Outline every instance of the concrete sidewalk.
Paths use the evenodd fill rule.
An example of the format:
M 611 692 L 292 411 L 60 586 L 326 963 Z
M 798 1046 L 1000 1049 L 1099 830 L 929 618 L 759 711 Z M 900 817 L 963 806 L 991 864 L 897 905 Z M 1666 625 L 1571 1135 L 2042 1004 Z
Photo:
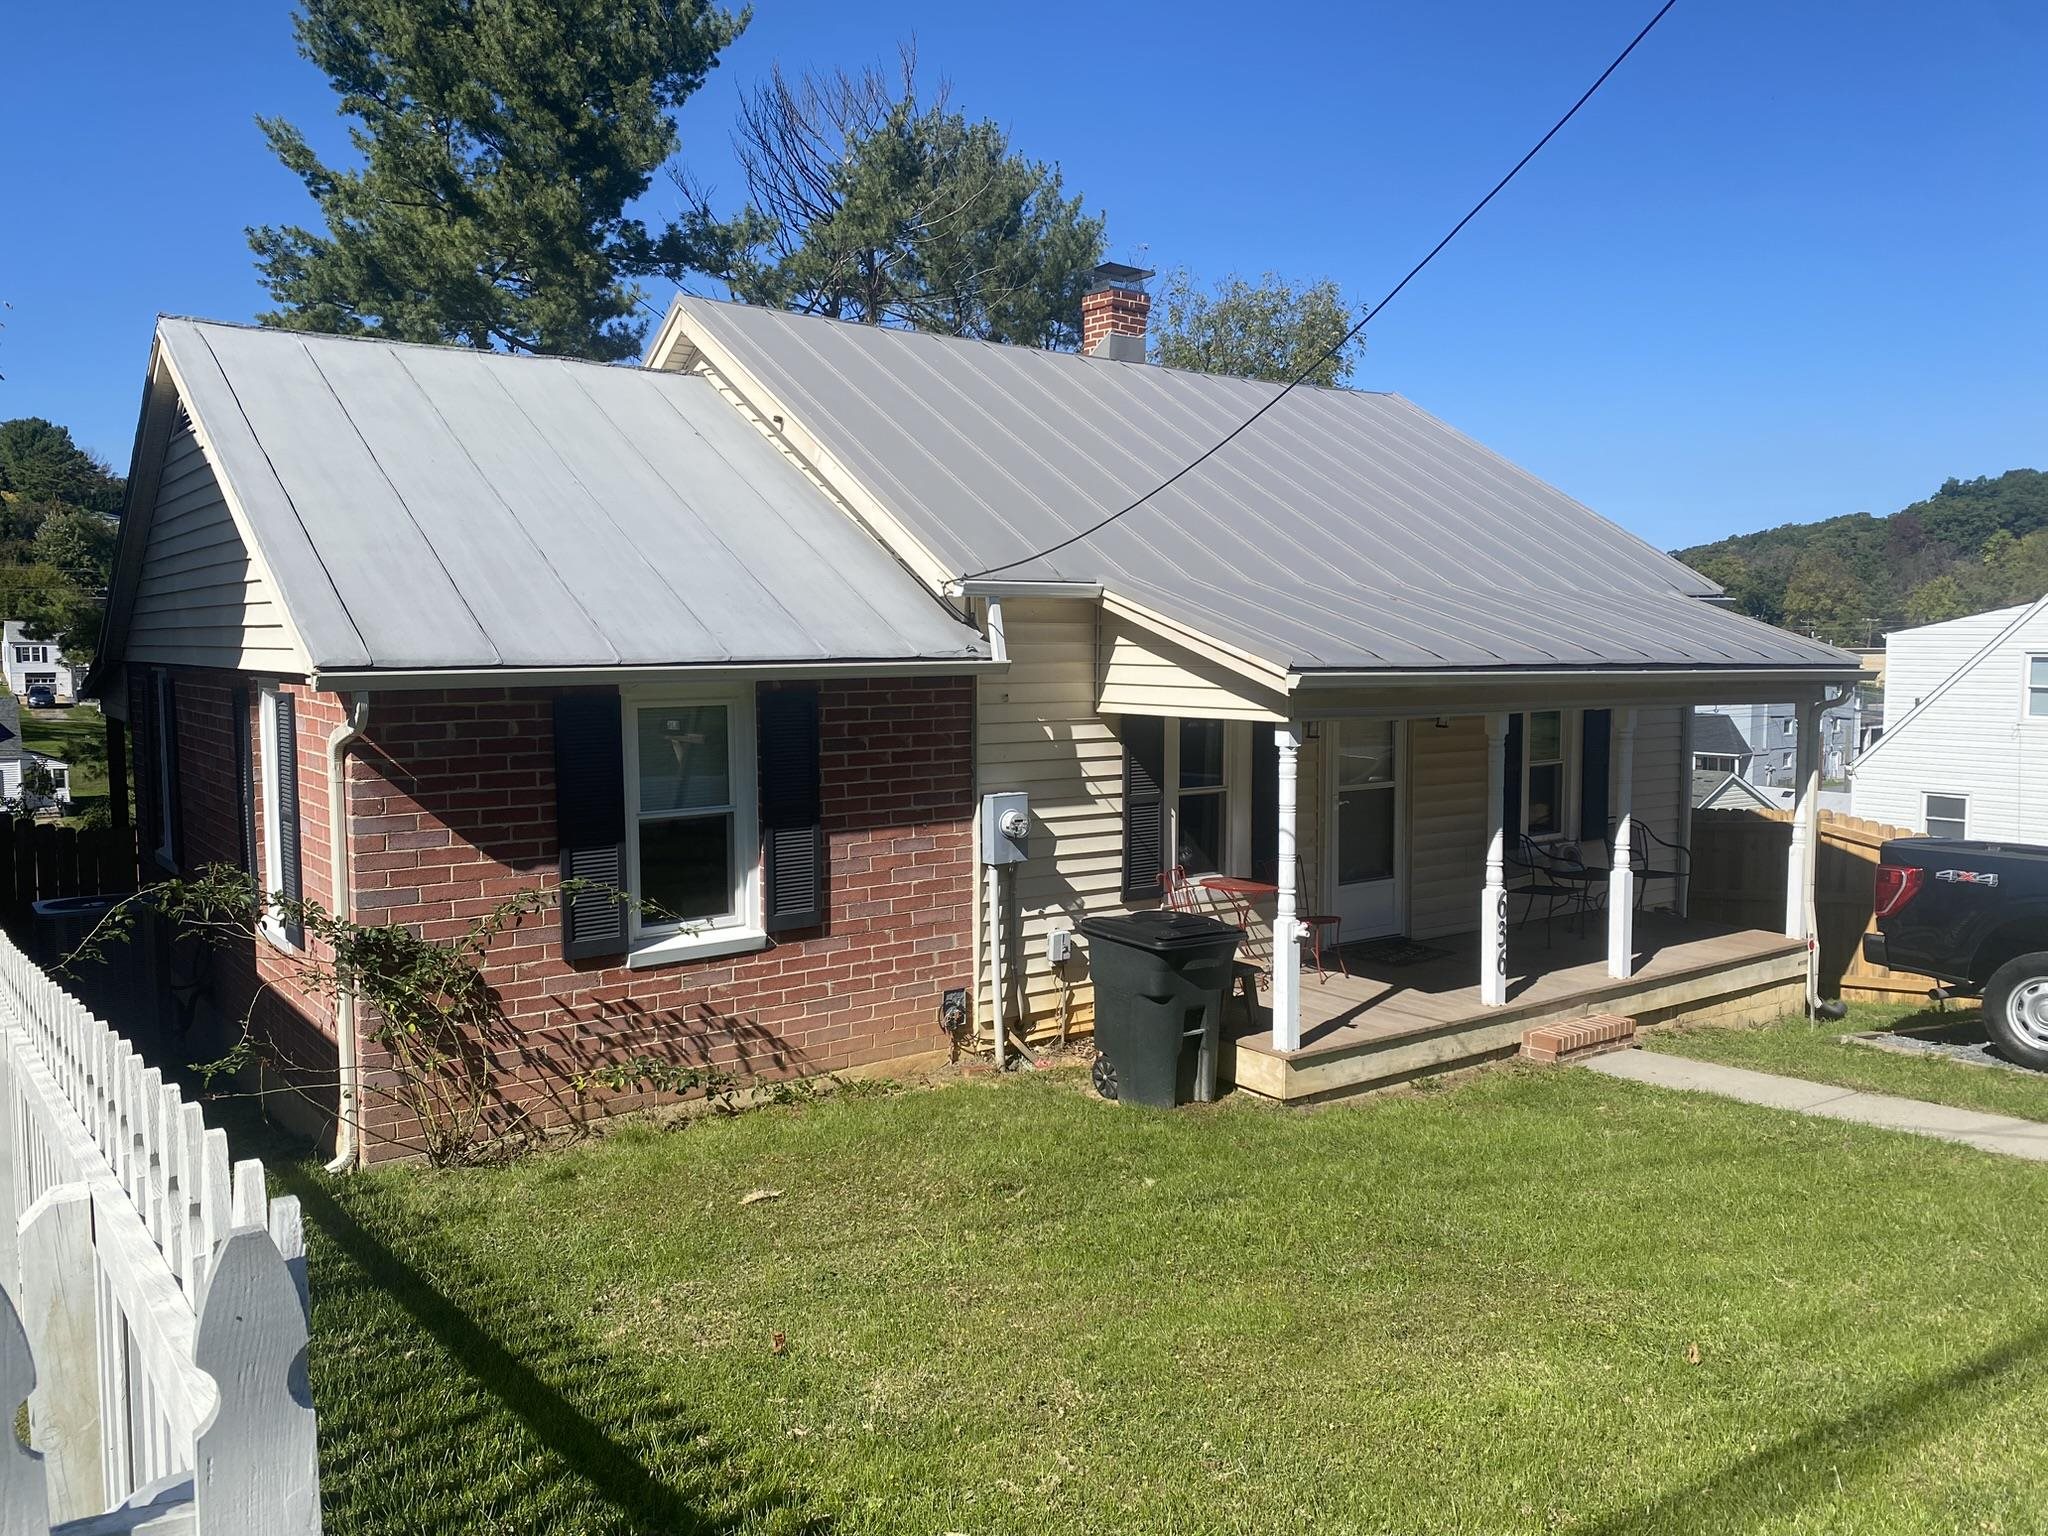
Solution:
M 2048 1124 L 1833 1086 L 1657 1053 L 1643 1048 L 1593 1057 L 1580 1063 L 1589 1070 L 1652 1086 L 1706 1093 L 1760 1105 L 1967 1144 L 1985 1151 L 2037 1161 L 2048 1161 Z

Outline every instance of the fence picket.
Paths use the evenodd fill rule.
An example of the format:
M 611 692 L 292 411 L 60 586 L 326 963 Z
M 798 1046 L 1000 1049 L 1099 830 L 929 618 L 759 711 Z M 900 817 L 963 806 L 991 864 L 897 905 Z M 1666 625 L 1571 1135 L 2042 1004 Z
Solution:
M 36 1369 L 23 1326 L 12 1301 L 0 1296 L 0 1412 L 5 1412 L 5 1433 L 0 1435 L 0 1536 L 48 1536 L 49 1508 L 43 1458 L 22 1444 L 13 1431 L 14 1422 L 36 1385 Z

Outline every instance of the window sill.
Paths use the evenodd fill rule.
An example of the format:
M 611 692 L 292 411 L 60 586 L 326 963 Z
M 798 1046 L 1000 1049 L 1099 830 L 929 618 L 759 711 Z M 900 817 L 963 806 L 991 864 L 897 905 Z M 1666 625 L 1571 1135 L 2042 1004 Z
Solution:
M 675 935 L 643 943 L 629 952 L 626 962 L 629 969 L 649 968 L 696 960 L 756 952 L 767 948 L 770 941 L 765 931 L 749 928 L 709 930 L 701 933 Z

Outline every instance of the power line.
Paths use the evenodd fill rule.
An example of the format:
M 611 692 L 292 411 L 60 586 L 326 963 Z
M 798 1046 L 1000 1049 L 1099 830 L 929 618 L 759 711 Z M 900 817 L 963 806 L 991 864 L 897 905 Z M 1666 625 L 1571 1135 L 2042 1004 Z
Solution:
M 1414 266 L 1335 343 L 1325 349 L 1278 392 L 1212 446 L 1132 502 L 1069 537 L 1036 552 L 964 575 L 961 579 L 969 580 L 997 573 L 1053 555 L 1089 537 L 1141 507 L 1207 461 L 1287 397 L 1364 329 L 1543 149 L 1567 125 L 1678 2 L 1667 0 L 1585 91 L 1517 163 Z

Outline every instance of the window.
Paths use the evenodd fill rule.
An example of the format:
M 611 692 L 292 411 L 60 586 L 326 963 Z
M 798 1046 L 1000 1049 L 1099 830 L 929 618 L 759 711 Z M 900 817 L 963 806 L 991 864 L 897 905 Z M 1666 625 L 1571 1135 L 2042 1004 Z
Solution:
M 1526 720 L 1526 763 L 1523 830 L 1532 837 L 1562 836 L 1566 829 L 1566 736 L 1562 711 L 1546 711 L 1531 713 Z
M 629 707 L 627 786 L 629 886 L 639 905 L 632 915 L 635 936 L 687 941 L 717 930 L 750 934 L 760 931 L 756 877 L 758 863 L 752 705 L 750 693 L 638 702 Z
M 262 684 L 259 695 L 258 750 L 260 755 L 261 869 L 263 888 L 268 897 L 300 898 L 300 823 L 298 811 L 296 722 L 293 701 L 273 684 Z M 269 938 L 282 947 L 299 948 L 303 941 L 303 927 L 289 922 L 267 901 L 261 925 Z M 245 716 L 240 727 L 246 732 Z
M 2048 719 L 2048 655 L 2029 655 L 2027 659 L 2025 714 L 2028 719 Z
M 1386 720 L 1349 720 L 1334 723 L 1338 733 L 1335 755 L 1336 831 L 1336 881 L 1341 886 L 1392 879 L 1395 875 L 1396 823 L 1396 727 Z
M 1175 863 L 1196 874 L 1225 871 L 1230 827 L 1226 778 L 1225 722 L 1214 720 L 1181 720 L 1178 731 L 1179 751 L 1175 827 Z
M 1701 770 L 1734 773 L 1738 768 L 1738 759 L 1730 755 L 1708 754 L 1695 754 L 1695 767 Z
M 1967 796 L 1928 793 L 1923 796 L 1926 831 L 1929 836 L 1960 839 L 1967 837 Z

